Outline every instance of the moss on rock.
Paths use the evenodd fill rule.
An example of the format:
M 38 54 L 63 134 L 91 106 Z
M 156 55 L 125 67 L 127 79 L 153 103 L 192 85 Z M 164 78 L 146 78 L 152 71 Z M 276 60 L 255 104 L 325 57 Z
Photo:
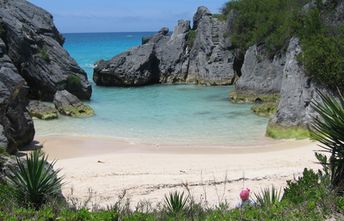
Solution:
M 90 117 L 94 116 L 95 114 L 94 110 L 89 106 L 85 104 L 82 104 L 76 107 L 71 105 L 65 106 L 63 108 L 59 109 L 60 113 L 64 115 L 73 117 L 77 118 L 81 118 Z
M 263 103 L 259 103 L 252 106 L 251 109 L 253 112 L 259 116 L 266 117 L 270 117 L 274 115 L 277 112 L 278 102 L 265 102 Z
M 31 116 L 43 120 L 51 120 L 56 119 L 59 117 L 57 109 L 51 106 L 47 103 L 43 103 L 39 101 L 30 101 L 29 106 L 28 104 L 28 109 Z
M 269 123 L 266 132 L 266 136 L 270 137 L 274 139 L 305 139 L 310 138 L 310 131 L 306 128 L 301 126 L 297 126 L 285 127 L 278 125 Z
M 269 94 L 261 94 L 250 92 L 236 91 L 232 91 L 229 95 L 230 100 L 234 103 L 254 103 L 258 101 L 263 102 L 270 103 L 276 103 L 278 102 L 280 98 L 279 94 L 275 93 Z
M 54 111 L 50 112 L 30 112 L 30 115 L 33 117 L 35 117 L 42 120 L 49 120 L 58 119 L 58 113 L 57 111 Z

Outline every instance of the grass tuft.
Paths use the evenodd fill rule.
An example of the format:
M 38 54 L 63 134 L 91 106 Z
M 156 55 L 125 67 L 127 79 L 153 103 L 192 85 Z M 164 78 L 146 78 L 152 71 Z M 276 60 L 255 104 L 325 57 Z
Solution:
M 269 124 L 267 128 L 266 135 L 267 136 L 276 139 L 305 139 L 310 138 L 310 132 L 308 129 L 301 127 L 284 127 L 282 126 Z

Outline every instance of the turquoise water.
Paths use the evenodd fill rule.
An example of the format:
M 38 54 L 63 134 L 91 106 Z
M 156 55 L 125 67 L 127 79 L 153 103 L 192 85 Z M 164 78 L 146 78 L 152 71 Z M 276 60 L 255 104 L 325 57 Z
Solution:
M 133 142 L 139 142 L 159 144 L 191 144 L 204 145 L 253 144 L 264 138 L 267 119 L 255 116 L 250 110 L 250 105 L 239 105 L 231 104 L 228 100 L 228 93 L 234 88 L 230 87 L 208 87 L 184 85 L 170 86 L 157 85 L 138 88 L 111 88 L 97 87 L 92 81 L 93 88 L 92 100 L 88 103 L 96 110 L 96 117 L 84 119 L 75 119 L 66 117 L 50 122 L 35 120 L 37 135 L 82 135 L 107 136 L 124 139 Z M 66 40 L 65 47 L 92 79 L 92 65 L 101 58 L 107 59 L 133 46 L 140 44 L 141 37 L 150 33 L 105 33 L 103 34 L 65 34 Z

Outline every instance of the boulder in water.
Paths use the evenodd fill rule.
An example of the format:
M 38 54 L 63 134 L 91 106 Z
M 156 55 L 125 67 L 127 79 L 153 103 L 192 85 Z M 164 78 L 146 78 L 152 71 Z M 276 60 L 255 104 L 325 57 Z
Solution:
M 93 109 L 89 106 L 85 104 L 84 104 L 75 96 L 70 93 L 66 90 L 61 90 L 63 91 L 57 91 L 54 97 L 54 101 L 55 106 L 60 113 L 67 116 L 76 117 L 90 117 L 94 115 L 95 113 Z

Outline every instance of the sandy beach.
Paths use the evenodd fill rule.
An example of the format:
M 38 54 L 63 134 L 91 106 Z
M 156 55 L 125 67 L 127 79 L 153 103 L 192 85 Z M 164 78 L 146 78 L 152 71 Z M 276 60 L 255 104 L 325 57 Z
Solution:
M 94 204 L 104 207 L 114 204 L 122 193 L 126 191 L 126 198 L 130 198 L 131 206 L 135 207 L 139 201 L 148 201 L 154 204 L 162 202 L 164 194 L 176 190 L 186 191 L 186 185 L 196 200 L 207 203 L 211 206 L 226 201 L 233 207 L 239 202 L 238 194 L 243 186 L 248 187 L 254 192 L 258 192 L 262 189 L 274 185 L 281 188 L 286 185 L 286 181 L 300 175 L 305 167 L 315 169 L 320 167 L 315 162 L 314 151 L 319 149 L 316 143 L 307 140 L 299 141 L 273 141 L 269 139 L 263 144 L 248 146 L 233 146 L 227 147 L 211 146 L 199 148 L 191 145 L 185 146 L 141 144 L 135 144 L 110 138 L 92 137 L 54 136 L 36 137 L 44 146 L 43 150 L 48 153 L 50 159 L 57 159 L 56 168 L 61 168 L 65 183 L 63 190 L 64 195 L 68 198 L 76 200 L 80 203 L 88 199 L 91 191 L 93 197 L 88 205 L 90 208 Z

